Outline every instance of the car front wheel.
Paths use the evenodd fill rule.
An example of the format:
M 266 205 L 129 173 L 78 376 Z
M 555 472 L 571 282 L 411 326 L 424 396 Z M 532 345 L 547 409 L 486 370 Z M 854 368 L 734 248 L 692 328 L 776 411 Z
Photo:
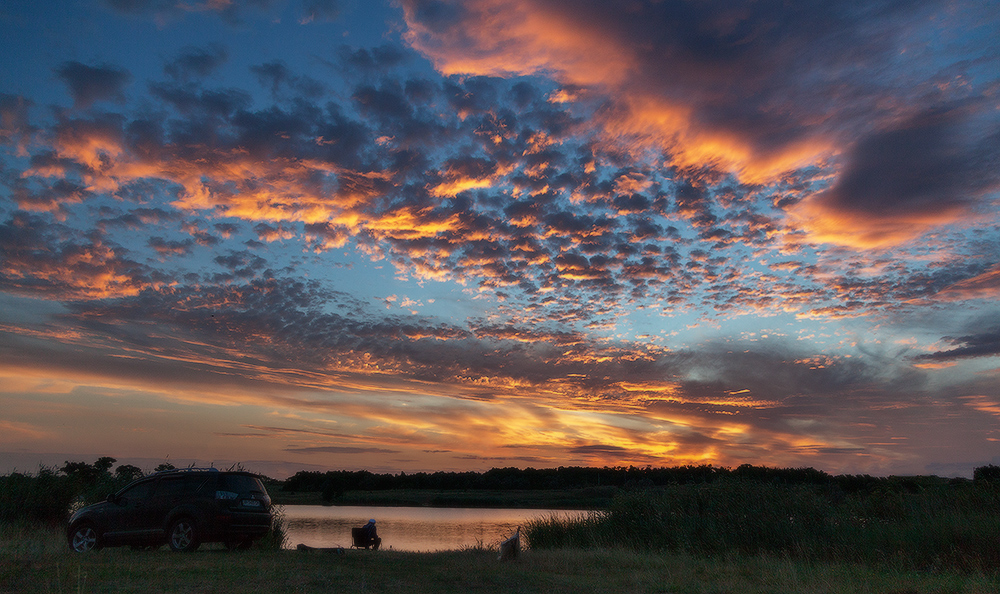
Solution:
M 72 550 L 81 553 L 87 552 L 101 548 L 101 542 L 100 537 L 95 527 L 89 524 L 81 524 L 72 531 L 69 536 L 69 543 Z
M 171 549 L 175 551 L 190 552 L 196 550 L 200 544 L 197 533 L 197 529 L 194 521 L 188 518 L 181 518 L 172 523 L 169 533 L 169 545 Z

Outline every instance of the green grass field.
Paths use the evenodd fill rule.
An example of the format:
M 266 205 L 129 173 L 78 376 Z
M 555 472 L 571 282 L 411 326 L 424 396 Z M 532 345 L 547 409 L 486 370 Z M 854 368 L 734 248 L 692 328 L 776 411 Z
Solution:
M 964 594 L 1000 592 L 998 575 L 980 572 L 916 571 L 848 564 L 793 561 L 786 558 L 732 555 L 714 558 L 617 550 L 550 549 L 524 551 L 516 561 L 499 562 L 495 551 L 480 549 L 433 553 L 349 550 L 344 555 L 283 550 L 258 550 L 231 552 L 210 545 L 190 554 L 173 553 L 165 548 L 153 551 L 134 551 L 128 548 L 106 549 L 82 556 L 69 551 L 59 529 L 0 527 L 0 591 L 21 593 L 180 592 L 269 593 L 391 592 L 436 593 L 499 592 L 522 593 L 654 592 L 667 593 L 935 593 Z

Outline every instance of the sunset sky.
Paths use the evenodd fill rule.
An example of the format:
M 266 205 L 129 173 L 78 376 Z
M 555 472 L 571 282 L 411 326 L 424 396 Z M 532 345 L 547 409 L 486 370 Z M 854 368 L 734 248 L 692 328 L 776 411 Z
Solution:
M 0 5 L 0 443 L 0 473 L 108 455 L 148 470 L 160 463 L 243 466 L 281 479 L 298 470 L 363 469 L 381 472 L 622 465 L 810 466 L 833 473 L 971 475 L 973 467 L 1000 461 L 1000 6 L 987 0 L 759 0 L 399 0 L 10 0 Z

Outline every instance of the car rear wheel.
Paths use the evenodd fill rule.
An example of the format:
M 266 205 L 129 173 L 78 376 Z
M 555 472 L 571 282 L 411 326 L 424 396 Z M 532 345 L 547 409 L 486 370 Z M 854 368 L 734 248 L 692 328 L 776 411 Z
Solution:
M 69 543 L 72 550 L 81 553 L 87 552 L 101 548 L 101 541 L 100 536 L 95 527 L 90 524 L 81 524 L 72 531 L 69 536 Z
M 181 518 L 173 522 L 170 529 L 168 538 L 170 548 L 175 551 L 188 552 L 196 550 L 200 544 L 195 523 L 189 518 Z

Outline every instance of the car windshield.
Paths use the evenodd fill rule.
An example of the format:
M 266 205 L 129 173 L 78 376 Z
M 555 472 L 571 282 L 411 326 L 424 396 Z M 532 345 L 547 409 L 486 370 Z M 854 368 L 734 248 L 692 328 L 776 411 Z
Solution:
M 257 492 L 264 493 L 265 491 L 262 483 L 256 477 L 244 475 L 223 475 L 221 478 L 221 489 L 239 493 Z

